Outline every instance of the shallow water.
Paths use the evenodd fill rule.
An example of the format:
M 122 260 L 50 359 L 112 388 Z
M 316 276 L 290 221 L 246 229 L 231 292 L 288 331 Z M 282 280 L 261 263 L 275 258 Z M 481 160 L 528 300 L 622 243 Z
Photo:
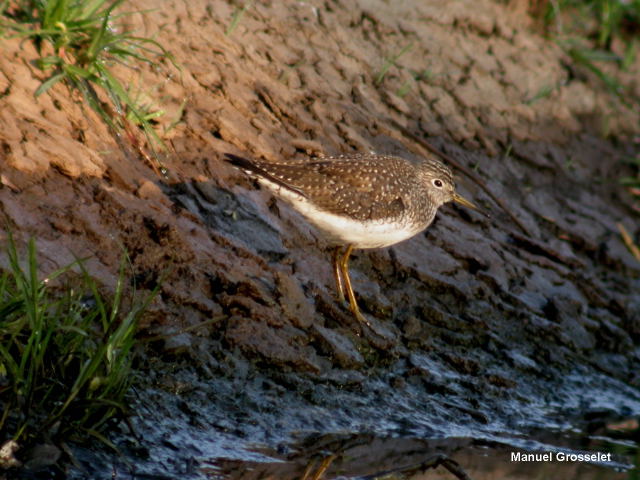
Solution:
M 434 440 L 378 438 L 367 436 L 356 436 L 348 438 L 337 436 L 332 440 L 328 438 L 319 439 L 315 445 L 302 442 L 292 447 L 292 452 L 286 455 L 275 452 L 263 452 L 274 459 L 258 461 L 240 461 L 221 458 L 208 462 L 212 466 L 202 468 L 213 478 L 235 479 L 300 478 L 309 478 L 323 470 L 323 478 L 353 478 L 364 479 L 381 478 L 412 479 L 463 478 L 462 473 L 476 480 L 501 478 L 514 480 L 538 478 L 585 479 L 625 479 L 638 478 L 638 444 L 621 445 L 611 439 L 572 438 L 573 447 L 554 445 L 536 442 L 536 450 L 526 450 L 514 447 L 507 438 L 503 442 L 464 438 L 451 438 Z M 589 452 L 598 453 L 608 459 L 602 462 L 571 461 L 571 455 L 585 455 Z M 517 461 L 515 456 L 534 452 L 545 456 L 543 461 Z M 559 439 L 568 440 L 566 435 L 558 433 Z M 534 440 L 523 440 L 532 447 Z M 518 439 L 513 443 L 522 443 L 523 439 Z M 320 446 L 320 452 L 313 449 Z

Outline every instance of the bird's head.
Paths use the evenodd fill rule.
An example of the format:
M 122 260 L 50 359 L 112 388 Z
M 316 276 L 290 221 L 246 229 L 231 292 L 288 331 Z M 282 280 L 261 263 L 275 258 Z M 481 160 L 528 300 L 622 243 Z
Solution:
M 421 181 L 426 185 L 430 199 L 437 207 L 452 201 L 475 210 L 479 210 L 477 206 L 457 193 L 451 170 L 445 165 L 435 160 L 430 160 L 422 163 L 418 170 Z

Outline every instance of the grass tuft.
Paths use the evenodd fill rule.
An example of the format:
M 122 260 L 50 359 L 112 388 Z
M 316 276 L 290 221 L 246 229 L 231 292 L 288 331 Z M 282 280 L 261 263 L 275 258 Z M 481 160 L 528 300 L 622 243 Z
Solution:
M 111 128 L 114 133 L 120 132 L 126 127 L 122 124 L 130 119 L 142 128 L 151 146 L 166 150 L 165 145 L 152 126 L 146 110 L 130 94 L 113 70 L 114 65 L 122 65 L 133 68 L 140 63 L 156 66 L 156 60 L 167 58 L 175 64 L 170 53 L 155 40 L 136 35 L 125 27 L 123 20 L 134 12 L 116 13 L 126 0 L 19 0 L 0 3 L 0 30 L 32 40 L 41 56 L 35 65 L 48 75 L 35 92 L 36 97 L 43 94 L 59 83 L 65 83 L 69 88 L 80 92 L 87 103 Z
M 132 382 L 131 368 L 135 334 L 139 319 L 157 292 L 152 293 L 142 300 L 135 300 L 125 309 L 124 292 L 124 261 L 122 262 L 114 296 L 110 302 L 103 296 L 80 259 L 43 279 L 39 278 L 35 243 L 32 239 L 28 244 L 25 258 L 21 258 L 10 234 L 7 250 L 9 269 L 0 275 L 0 391 L 3 407 L 0 417 L 0 438 L 10 438 L 23 447 L 48 439 L 54 442 L 91 435 L 98 438 L 109 420 L 125 414 L 124 396 Z M 70 284 L 70 270 L 78 266 L 82 275 Z
M 596 48 L 610 51 L 614 38 L 619 37 L 628 43 L 637 33 L 640 22 L 640 3 L 636 0 L 553 0 L 548 3 L 545 19 L 548 25 L 555 25 L 556 34 L 563 35 L 566 31 L 579 32 L 594 41 Z
M 614 63 L 622 70 L 628 70 L 637 57 L 637 35 L 640 30 L 640 0 L 553 0 L 548 2 L 544 18 L 548 29 L 556 39 L 558 43 L 570 56 L 576 65 L 580 66 L 593 73 L 614 94 L 626 105 L 630 107 L 638 104 L 638 99 L 633 99 L 630 93 L 625 90 L 617 79 L 606 72 L 600 65 L 604 62 Z

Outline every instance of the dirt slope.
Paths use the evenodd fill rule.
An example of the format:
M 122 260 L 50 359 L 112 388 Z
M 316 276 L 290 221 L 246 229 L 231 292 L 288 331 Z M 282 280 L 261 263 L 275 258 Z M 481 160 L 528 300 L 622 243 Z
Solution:
M 640 112 L 624 107 L 588 73 L 572 65 L 558 46 L 546 39 L 520 5 L 489 1 L 403 2 L 341 0 L 330 2 L 255 2 L 229 36 L 224 35 L 236 6 L 223 1 L 164 2 L 161 8 L 137 16 L 131 25 L 170 48 L 181 69 L 164 62 L 156 71 L 121 71 L 137 86 L 159 100 L 168 113 L 157 128 L 167 128 L 187 101 L 179 123 L 166 134 L 175 151 L 164 159 L 170 176 L 162 179 L 133 149 L 123 149 L 99 120 L 61 85 L 36 100 L 32 97 L 42 75 L 29 64 L 38 56 L 26 41 L 0 40 L 0 208 L 22 240 L 35 234 L 46 268 L 64 265 L 77 256 L 90 256 L 89 267 L 107 286 L 113 283 L 123 248 L 131 255 L 138 287 L 150 289 L 170 269 L 146 322 L 151 332 L 162 333 L 217 317 L 221 320 L 167 341 L 163 352 L 185 351 L 208 369 L 228 372 L 228 357 L 247 358 L 268 369 L 272 366 L 332 378 L 345 371 L 366 390 L 365 371 L 394 372 L 400 393 L 409 382 L 419 395 L 444 394 L 461 402 L 443 407 L 454 417 L 476 411 L 509 417 L 515 410 L 495 411 L 503 398 L 517 396 L 525 384 L 535 398 L 572 367 L 635 387 L 639 386 L 640 266 L 623 245 L 615 223 L 621 222 L 638 238 L 640 230 L 632 199 L 616 183 L 627 167 L 620 161 L 637 152 Z M 522 223 L 525 233 L 474 184 L 460 176 L 463 193 L 492 212 L 490 219 L 448 205 L 427 233 L 386 250 L 357 253 L 351 271 L 365 311 L 377 332 L 362 335 L 347 310 L 334 301 L 329 255 L 315 233 L 288 206 L 275 200 L 221 160 L 225 151 L 274 160 L 353 151 L 374 151 L 418 158 L 422 148 L 392 125 L 394 120 L 470 168 Z M 639 62 L 619 79 L 640 96 Z M 147 12 L 156 2 L 135 1 L 135 10 Z M 392 66 L 386 60 L 403 52 Z

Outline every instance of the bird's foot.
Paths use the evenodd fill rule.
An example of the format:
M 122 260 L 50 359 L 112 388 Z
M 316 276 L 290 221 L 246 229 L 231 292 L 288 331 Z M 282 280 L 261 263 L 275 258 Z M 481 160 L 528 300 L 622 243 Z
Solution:
M 352 310 L 352 312 L 356 318 L 360 323 L 365 325 L 371 329 L 373 329 L 372 325 L 368 319 L 361 313 L 359 309 L 355 310 Z

